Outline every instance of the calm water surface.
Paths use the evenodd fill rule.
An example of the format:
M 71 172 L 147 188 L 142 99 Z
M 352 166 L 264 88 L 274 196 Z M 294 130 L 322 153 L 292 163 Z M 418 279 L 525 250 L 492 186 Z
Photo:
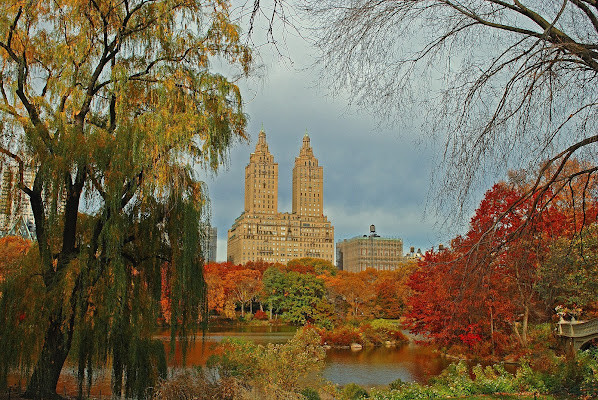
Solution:
M 323 372 L 323 377 L 336 384 L 343 385 L 353 382 L 365 386 L 376 386 L 387 385 L 398 378 L 406 382 L 415 382 L 426 383 L 430 377 L 439 374 L 450 362 L 425 348 L 411 343 L 406 345 L 394 347 L 373 347 L 355 351 L 348 349 L 331 349 L 327 351 L 326 360 L 326 366 Z M 213 352 L 213 348 L 222 340 L 230 337 L 252 341 L 259 344 L 276 343 L 284 343 L 294 335 L 296 328 L 287 326 L 248 326 L 231 329 L 215 327 L 209 329 L 204 340 L 198 338 L 187 354 L 187 365 L 204 365 L 207 359 Z M 174 359 L 170 360 L 170 366 L 181 365 L 181 354 L 177 351 Z M 167 343 L 169 339 L 169 332 L 165 331 L 158 336 Z
M 352 382 L 368 387 L 387 385 L 398 378 L 406 382 L 426 383 L 430 377 L 437 375 L 449 364 L 447 360 L 432 352 L 427 348 L 410 343 L 402 346 L 365 348 L 359 351 L 353 351 L 349 349 L 331 349 L 327 351 L 323 378 L 341 386 Z M 249 326 L 245 327 L 211 327 L 203 339 L 200 332 L 187 352 L 186 366 L 204 365 L 218 343 L 226 338 L 235 338 L 249 340 L 259 344 L 276 343 L 284 343 L 294 336 L 296 328 L 287 326 Z M 67 366 L 63 371 L 58 386 L 58 393 L 76 394 L 76 368 Z M 110 370 L 95 371 L 94 383 L 90 391 L 91 395 L 108 395 L 110 391 Z M 174 356 L 169 359 L 169 366 L 176 369 L 182 365 L 182 355 L 177 345 Z M 157 338 L 163 340 L 168 354 L 170 343 L 169 331 L 158 332 Z
M 385 347 L 365 348 L 359 351 L 354 351 L 342 349 L 332 349 L 327 351 L 326 366 L 323 373 L 324 378 L 336 384 L 343 385 L 353 382 L 363 386 L 374 386 L 387 385 L 398 378 L 405 382 L 413 382 L 426 383 L 431 376 L 438 375 L 450 362 L 427 349 L 413 344 L 408 344 L 400 347 Z

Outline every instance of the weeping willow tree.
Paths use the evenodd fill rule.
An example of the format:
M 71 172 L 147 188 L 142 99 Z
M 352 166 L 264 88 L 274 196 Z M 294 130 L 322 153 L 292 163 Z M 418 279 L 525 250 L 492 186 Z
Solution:
M 164 354 L 150 339 L 159 312 L 158 301 L 161 290 L 161 268 L 169 268 L 173 334 L 186 333 L 205 311 L 205 285 L 202 274 L 201 225 L 207 216 L 207 193 L 193 171 L 218 169 L 234 141 L 247 138 L 241 96 L 233 80 L 211 71 L 210 61 L 227 62 L 227 71 L 238 76 L 250 73 L 251 51 L 240 40 L 238 27 L 231 22 L 227 0 L 0 0 L 0 112 L 2 116 L 0 151 L 4 163 L 15 167 L 15 185 L 30 202 L 35 221 L 36 251 L 29 254 L 21 270 L 4 281 L 0 301 L 0 381 L 6 383 L 6 372 L 20 368 L 29 373 L 26 395 L 33 398 L 56 398 L 56 384 L 69 355 L 89 377 L 96 365 L 112 364 L 114 393 L 142 397 L 149 379 L 164 372 Z

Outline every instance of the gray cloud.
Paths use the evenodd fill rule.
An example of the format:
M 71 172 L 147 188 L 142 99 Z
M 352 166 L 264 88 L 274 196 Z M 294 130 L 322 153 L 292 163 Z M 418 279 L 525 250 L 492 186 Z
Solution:
M 328 97 L 325 91 L 317 88 L 317 72 L 304 67 L 310 63 L 303 45 L 295 40 L 289 56 L 297 62 L 294 69 L 283 63 L 277 63 L 277 56 L 272 56 L 273 63 L 268 66 L 265 81 L 245 88 L 247 102 L 246 111 L 250 117 L 248 128 L 251 138 L 250 144 L 238 144 L 231 150 L 229 166 L 215 177 L 207 177 L 212 203 L 212 223 L 219 228 L 218 259 L 224 261 L 226 257 L 226 232 L 244 208 L 244 169 L 255 146 L 257 135 L 263 124 L 270 150 L 279 166 L 279 211 L 291 211 L 291 188 L 293 160 L 298 154 L 305 129 L 309 132 L 314 153 L 324 168 L 324 211 L 335 227 L 335 241 L 367 233 L 370 224 L 375 224 L 380 235 L 404 238 L 405 250 L 412 246 L 426 249 L 436 245 L 440 239 L 434 228 L 434 221 L 424 219 L 425 205 L 434 154 L 433 150 L 416 146 L 415 142 L 419 139 L 419 132 L 377 128 L 377 122 L 368 116 L 347 109 L 345 99 Z

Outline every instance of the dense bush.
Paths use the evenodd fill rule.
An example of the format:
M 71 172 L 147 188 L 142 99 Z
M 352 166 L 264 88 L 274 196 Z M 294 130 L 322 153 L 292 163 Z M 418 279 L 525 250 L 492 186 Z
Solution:
M 261 310 L 257 310 L 253 317 L 253 318 L 257 320 L 268 320 L 268 314 L 265 312 Z
M 353 343 L 357 343 L 363 345 L 382 345 L 387 342 L 396 343 L 408 343 L 408 338 L 402 333 L 400 325 L 394 321 L 382 320 L 373 320 L 372 322 L 363 324 L 359 326 L 344 325 L 331 330 L 320 329 L 319 332 L 322 339 L 322 343 L 332 346 L 349 346 Z
M 406 385 L 406 382 L 399 378 L 397 378 L 397 379 L 391 382 L 388 387 L 389 390 L 398 390 L 402 388 L 402 387 Z
M 541 377 L 549 392 L 561 395 L 570 395 L 579 396 L 584 395 L 590 398 L 598 398 L 598 349 L 593 349 L 577 353 L 576 357 L 571 359 L 554 363 L 551 369 L 543 372 Z
M 396 343 L 406 343 L 410 340 L 403 333 L 400 325 L 397 321 L 381 319 L 377 319 L 361 326 L 360 330 L 365 339 L 365 341 L 375 345 L 380 345 L 385 343 L 388 341 Z
M 363 344 L 363 339 L 358 330 L 350 327 L 342 326 L 331 331 L 325 330 L 320 330 L 319 333 L 322 340 L 322 344 L 326 344 L 332 346 L 349 346 L 353 343 Z
M 387 390 L 376 390 L 372 392 L 372 398 L 378 400 L 443 399 L 441 398 L 494 394 L 498 393 L 507 394 L 526 392 L 545 394 L 550 394 L 588 398 L 598 398 L 598 352 L 594 350 L 577 353 L 576 359 L 566 360 L 555 359 L 554 363 L 544 371 L 534 371 L 527 361 L 523 361 L 514 376 L 505 370 L 502 364 L 484 367 L 477 365 L 470 371 L 466 363 L 462 362 L 450 365 L 437 377 L 431 379 L 429 385 L 422 385 L 415 383 L 404 383 L 400 379 L 392 382 Z
M 160 381 L 152 393 L 151 400 L 180 400 L 184 399 L 203 400 L 232 400 L 238 398 L 240 390 L 236 380 L 229 378 L 213 379 L 205 374 L 204 370 L 199 370 L 194 372 L 186 372 L 168 380 Z
M 303 400 L 321 400 L 321 398 L 317 390 L 316 390 L 312 388 L 305 388 L 300 392 L 303 397 Z
M 351 384 L 346 385 L 341 392 L 340 399 L 345 400 L 356 400 L 365 399 L 369 398 L 369 393 L 365 389 L 358 385 L 354 383 L 349 383 Z
M 221 377 L 234 379 L 242 390 L 242 395 L 238 398 L 281 399 L 296 399 L 302 397 L 301 391 L 304 387 L 304 378 L 310 374 L 318 374 L 324 364 L 325 351 L 320 344 L 320 338 L 317 332 L 312 328 L 304 328 L 297 331 L 294 337 L 284 344 L 269 344 L 265 346 L 243 341 L 227 339 L 222 342 L 217 349 L 217 353 L 208 359 L 208 367 L 215 370 Z
M 416 383 L 404 383 L 401 385 L 397 386 L 397 388 L 389 391 L 379 391 L 373 390 L 371 396 L 372 399 L 377 400 L 404 400 L 427 399 L 443 399 L 451 396 L 450 391 L 445 388 L 441 388 L 434 386 L 423 386 Z

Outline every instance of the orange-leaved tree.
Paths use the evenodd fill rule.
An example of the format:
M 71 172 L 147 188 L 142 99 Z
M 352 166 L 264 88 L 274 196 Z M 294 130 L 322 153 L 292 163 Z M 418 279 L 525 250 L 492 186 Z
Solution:
M 340 301 L 346 303 L 348 313 L 347 318 L 358 319 L 369 317 L 372 315 L 373 303 L 376 293 L 376 289 L 375 284 L 377 276 L 377 271 L 373 269 L 369 269 L 358 273 L 340 272 L 335 276 L 325 276 L 324 280 L 330 296 L 336 302 Z M 344 316 L 338 315 L 342 318 Z
M 261 279 L 261 273 L 257 270 L 243 269 L 231 271 L 226 277 L 226 283 L 235 299 L 241 306 L 241 315 L 245 316 L 245 304 L 249 303 L 251 314 L 253 311 L 252 305 L 254 300 L 262 291 L 263 286 Z
M 0 238 L 0 282 L 4 281 L 6 277 L 12 274 L 18 269 L 23 258 L 29 250 L 32 244 L 32 242 L 17 236 L 7 236 Z

